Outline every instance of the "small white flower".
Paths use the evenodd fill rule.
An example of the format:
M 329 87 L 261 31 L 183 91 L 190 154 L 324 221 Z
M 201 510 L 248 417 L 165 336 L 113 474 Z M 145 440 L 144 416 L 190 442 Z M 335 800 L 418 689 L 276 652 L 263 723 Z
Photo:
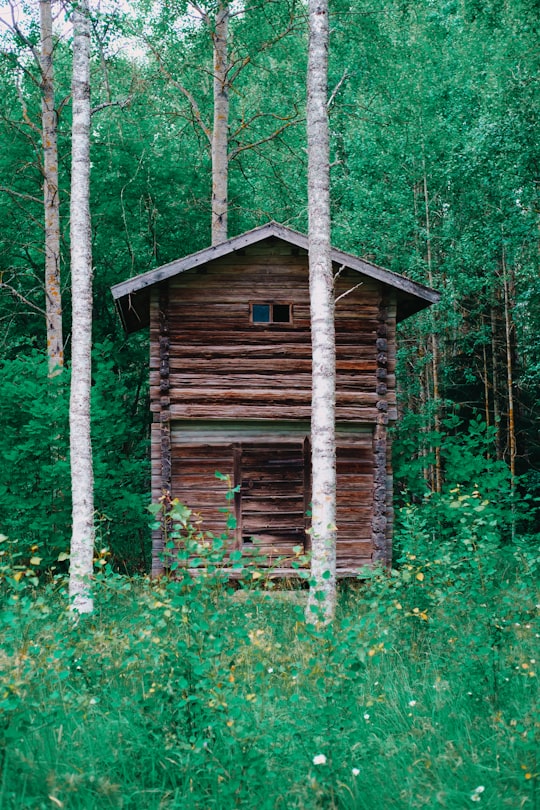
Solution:
M 481 800 L 481 794 L 484 792 L 485 788 L 484 786 L 479 786 L 473 790 L 470 797 L 472 801 L 473 801 L 477 802 Z
M 272 671 L 274 671 L 272 667 L 268 667 L 267 672 L 270 674 L 274 672 Z
M 412 707 L 416 706 L 417 702 L 416 700 L 410 700 L 408 705 L 411 707 Z
M 316 765 L 322 765 L 326 764 L 327 760 L 326 756 L 323 754 L 318 754 L 313 757 L 313 764 Z
M 367 721 L 371 718 L 370 717 L 369 713 L 365 713 L 363 716 L 366 721 Z
M 98 701 L 97 700 L 97 699 L 93 697 L 93 698 L 90 699 L 89 704 L 92 705 L 96 705 Z
M 355 778 L 356 777 L 360 774 L 360 769 L 355 767 L 353 768 L 352 769 L 352 774 Z

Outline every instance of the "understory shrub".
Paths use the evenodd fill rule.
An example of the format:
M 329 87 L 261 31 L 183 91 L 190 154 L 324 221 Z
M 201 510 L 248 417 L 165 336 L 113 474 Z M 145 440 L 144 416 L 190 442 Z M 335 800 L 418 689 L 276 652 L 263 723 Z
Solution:
M 66 609 L 65 585 L 62 576 L 40 585 L 34 564 L 17 556 L 17 547 L 3 538 L 0 628 L 4 677 L 0 697 L 0 808 L 26 808 L 269 808 L 466 808 L 477 804 L 492 808 L 535 808 L 538 804 L 538 641 L 539 637 L 538 537 L 500 541 L 487 508 L 475 511 L 480 498 L 459 488 L 445 506 L 455 516 L 456 535 L 433 538 L 431 501 L 403 510 L 398 517 L 400 563 L 390 572 L 377 571 L 342 586 L 335 623 L 326 629 L 305 625 L 302 591 L 269 590 L 266 579 L 249 576 L 236 590 L 216 572 L 157 581 L 120 576 L 105 562 L 95 577 L 96 612 L 75 622 Z
M 71 489 L 69 459 L 69 368 L 56 377 L 49 378 L 46 356 L 38 351 L 0 362 L 0 400 L 2 404 L 2 430 L 0 434 L 0 531 L 19 542 L 19 550 L 25 550 L 26 557 L 39 556 L 41 560 L 39 571 L 53 573 L 59 566 L 58 557 L 69 549 L 71 526 Z M 122 369 L 111 344 L 107 342 L 95 346 L 94 351 L 100 358 L 94 365 L 92 396 L 92 431 L 94 466 L 97 543 L 110 549 L 115 566 L 122 571 L 144 570 L 149 556 L 149 542 L 145 509 L 149 499 L 149 465 L 146 455 L 147 404 L 142 393 L 135 401 L 127 380 L 133 369 Z

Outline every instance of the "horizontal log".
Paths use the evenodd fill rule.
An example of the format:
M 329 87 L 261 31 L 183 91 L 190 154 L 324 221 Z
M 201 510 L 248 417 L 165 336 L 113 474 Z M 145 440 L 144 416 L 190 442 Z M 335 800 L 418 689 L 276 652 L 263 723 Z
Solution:
M 302 509 L 301 511 L 274 514 L 269 512 L 242 512 L 242 530 L 244 534 L 248 534 L 252 533 L 256 534 L 265 533 L 271 530 L 274 533 L 281 532 L 285 534 L 293 534 L 304 533 L 305 529 L 304 513 Z
M 242 497 L 242 511 L 244 516 L 254 512 L 259 513 L 276 512 L 280 514 L 292 513 L 296 514 L 299 512 L 304 513 L 303 492 L 301 493 L 292 495 L 288 493 L 277 495 L 272 494 L 254 499 L 250 498 Z
M 194 403 L 172 403 L 170 409 L 172 418 L 185 419 L 189 418 L 206 419 L 240 419 L 244 420 L 275 419 L 292 419 L 305 420 L 310 418 L 311 412 L 311 407 L 307 405 L 280 405 L 263 403 L 231 405 L 192 402 Z M 361 421 L 363 423 L 375 423 L 379 415 L 379 411 L 375 408 L 358 405 L 354 407 L 337 405 L 335 417 L 339 420 Z
M 242 345 L 228 340 L 229 335 L 220 335 L 218 340 L 211 343 L 203 339 L 199 342 L 180 343 L 172 345 L 169 361 L 171 371 L 184 369 L 182 363 L 189 359 L 201 358 L 210 360 L 222 358 L 253 359 L 259 358 L 263 360 L 270 358 L 299 358 L 311 362 L 311 342 L 306 334 L 300 344 L 296 341 L 277 340 L 273 342 L 255 343 L 249 347 L 249 355 L 242 349 Z M 338 343 L 337 350 L 338 361 L 347 360 L 363 360 L 380 362 L 377 358 L 377 354 L 372 343 L 363 344 L 355 341 L 353 336 L 347 335 Z M 151 343 L 150 359 L 152 368 L 159 369 L 159 355 L 155 350 L 155 343 Z
M 307 396 L 310 402 L 311 394 L 310 389 L 296 390 L 291 389 L 278 393 L 275 388 L 241 389 L 224 389 L 217 387 L 193 387 L 187 388 L 171 388 L 170 392 L 171 404 L 171 412 L 173 416 L 178 415 L 177 410 L 179 404 L 186 402 L 206 403 L 213 402 L 217 404 L 228 403 L 271 403 L 295 404 L 305 402 Z M 373 406 L 381 399 L 375 392 L 357 391 L 342 391 L 337 392 L 337 407 L 344 404 L 364 405 Z M 160 392 L 153 388 L 151 394 L 153 400 Z
M 245 357 L 245 354 L 234 359 L 234 367 L 231 369 L 231 359 L 227 357 L 197 357 L 190 353 L 186 358 L 188 366 L 184 360 L 181 364 L 178 359 L 172 364 L 169 378 L 173 384 L 181 384 L 177 377 L 181 377 L 183 372 L 194 373 L 199 369 L 207 374 L 242 374 L 263 375 L 268 374 L 269 368 L 268 359 L 272 360 L 271 368 L 273 372 L 306 374 L 311 375 L 312 366 L 311 357 L 305 358 L 290 358 L 276 357 L 272 358 L 253 356 Z M 362 373 L 376 373 L 377 363 L 375 356 L 368 359 L 343 360 L 338 358 L 336 362 L 336 371 L 353 374 Z M 159 372 L 157 368 L 151 371 L 150 382 L 155 385 L 159 383 Z
M 169 386 L 170 396 L 174 397 L 174 390 L 194 387 L 207 386 L 211 388 L 233 389 L 267 386 L 283 389 L 306 389 L 311 390 L 311 371 L 304 373 L 292 373 L 292 368 L 288 373 L 280 370 L 276 373 L 272 363 L 268 363 L 265 369 L 257 369 L 257 373 L 246 374 L 230 368 L 220 374 L 212 374 L 201 365 L 200 369 L 196 371 L 190 369 L 191 373 L 172 373 L 169 378 Z M 347 373 L 338 373 L 336 377 L 336 390 L 370 390 L 375 392 L 376 381 L 374 368 L 367 373 L 356 370 Z M 159 396 L 159 375 L 154 371 L 151 375 L 151 394 L 156 400 Z
M 285 474 L 272 478 L 263 475 L 250 477 L 243 476 L 241 484 L 241 494 L 243 500 L 250 498 L 270 497 L 277 490 L 283 494 L 296 495 L 303 493 L 304 489 L 303 478 L 291 475 L 287 476 Z

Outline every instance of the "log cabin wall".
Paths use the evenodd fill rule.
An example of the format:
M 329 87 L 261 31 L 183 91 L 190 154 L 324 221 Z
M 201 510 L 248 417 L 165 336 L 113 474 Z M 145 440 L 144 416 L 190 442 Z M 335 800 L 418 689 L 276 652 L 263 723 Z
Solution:
M 241 486 L 233 504 L 238 524 L 230 546 L 256 552 L 271 566 L 277 557 L 291 557 L 296 547 L 309 544 L 305 515 L 309 502 L 309 427 L 311 396 L 311 347 L 309 305 L 308 264 L 306 251 L 272 238 L 177 276 L 152 290 L 150 313 L 151 354 L 150 359 L 151 408 L 154 415 L 152 438 L 152 498 L 158 500 L 166 488 L 202 516 L 204 529 L 219 534 L 225 529 L 224 507 L 227 484 L 214 478 L 215 469 L 229 476 L 232 484 Z M 336 303 L 338 574 L 349 575 L 373 559 L 389 562 L 391 527 L 391 475 L 387 424 L 396 418 L 395 381 L 395 293 L 382 284 L 349 269 L 336 267 Z M 290 306 L 291 322 L 253 323 L 253 304 Z M 163 566 L 160 541 L 155 539 L 153 572 L 158 574 Z

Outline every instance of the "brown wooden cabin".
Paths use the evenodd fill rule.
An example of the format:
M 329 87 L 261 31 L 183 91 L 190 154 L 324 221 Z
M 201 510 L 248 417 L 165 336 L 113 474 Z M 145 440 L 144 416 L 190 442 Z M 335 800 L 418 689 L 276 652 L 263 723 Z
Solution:
M 270 223 L 114 286 L 112 293 L 127 333 L 150 327 L 150 389 L 153 417 L 151 446 L 153 502 L 168 492 L 202 516 L 203 528 L 218 535 L 225 530 L 226 482 L 216 479 L 215 470 L 227 475 L 239 491 L 232 502 L 238 524 L 229 541 L 232 548 L 259 552 L 274 575 L 295 575 L 291 563 L 298 545 L 309 551 L 310 457 L 311 350 L 307 237 L 277 224 Z M 332 255 L 336 276 L 337 408 L 337 576 L 355 576 L 359 568 L 374 561 L 390 563 L 392 526 L 392 475 L 388 427 L 397 417 L 395 385 L 396 323 L 439 300 L 438 292 L 336 249 Z M 153 537 L 153 575 L 164 571 L 163 539 L 159 531 Z

